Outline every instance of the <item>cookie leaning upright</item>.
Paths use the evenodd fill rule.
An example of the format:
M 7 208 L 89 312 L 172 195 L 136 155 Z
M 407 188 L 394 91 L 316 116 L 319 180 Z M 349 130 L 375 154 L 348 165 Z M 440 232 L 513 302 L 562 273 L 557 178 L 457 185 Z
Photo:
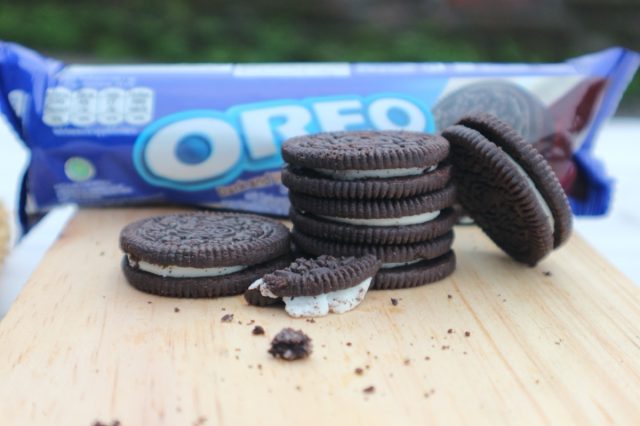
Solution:
M 288 229 L 277 221 L 262 217 L 240 214 L 205 212 L 194 212 L 148 218 L 130 224 L 123 229 L 120 236 L 120 245 L 125 254 L 122 263 L 123 272 L 131 285 L 142 291 L 165 296 L 194 298 L 228 296 L 242 293 L 257 278 L 289 264 L 290 239 Z
M 566 197 L 558 180 L 545 159 L 529 144 L 505 123 L 488 114 L 478 114 L 463 118 L 455 125 L 444 130 L 442 134 L 451 144 L 454 178 L 457 184 L 459 201 L 488 236 L 507 253 L 516 260 L 533 266 L 549 253 L 567 240 L 571 232 L 572 214 Z
M 451 167 L 446 161 L 449 154 L 449 142 L 440 136 L 414 132 L 384 131 L 322 133 L 290 139 L 283 144 L 283 158 L 288 163 L 283 170 L 283 184 L 289 188 L 289 196 L 292 206 L 290 217 L 294 225 L 292 238 L 298 249 L 311 255 L 358 256 L 372 254 L 384 262 L 371 287 L 375 289 L 402 288 L 424 284 L 442 278 L 452 272 L 455 266 L 455 258 L 450 250 L 453 237 L 451 230 L 455 220 L 451 207 L 455 199 L 455 187 L 450 183 Z M 433 259 L 443 259 L 434 267 Z

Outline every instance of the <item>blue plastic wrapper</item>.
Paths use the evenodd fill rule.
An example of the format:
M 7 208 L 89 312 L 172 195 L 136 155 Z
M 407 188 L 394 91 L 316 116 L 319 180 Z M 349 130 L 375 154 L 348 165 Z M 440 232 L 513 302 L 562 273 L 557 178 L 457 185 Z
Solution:
M 30 150 L 30 162 L 25 175 L 21 202 L 23 214 L 43 212 L 64 202 L 87 206 L 172 203 L 197 205 L 285 216 L 289 207 L 286 190 L 280 183 L 281 145 L 286 138 L 322 131 L 369 129 L 395 129 L 436 132 L 466 113 L 481 111 L 494 113 L 514 127 L 548 159 L 569 196 L 575 214 L 602 215 L 609 205 L 612 184 L 601 164 L 590 155 L 599 128 L 616 107 L 640 60 L 639 54 L 617 47 L 557 64 L 382 63 L 207 64 L 179 65 L 67 65 L 15 44 L 0 42 L 0 111 Z

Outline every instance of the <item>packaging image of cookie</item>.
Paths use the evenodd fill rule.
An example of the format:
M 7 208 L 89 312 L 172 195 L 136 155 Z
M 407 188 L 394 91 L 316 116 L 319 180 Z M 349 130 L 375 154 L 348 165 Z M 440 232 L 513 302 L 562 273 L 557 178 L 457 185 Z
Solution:
M 562 183 L 575 214 L 597 215 L 606 212 L 611 195 L 611 178 L 591 153 L 599 127 L 614 111 L 625 88 L 638 66 L 639 54 L 618 47 L 555 64 L 386 63 L 203 64 L 197 65 L 67 65 L 15 44 L 0 42 L 0 111 L 30 151 L 30 163 L 24 178 L 21 217 L 27 227 L 27 213 L 39 213 L 66 202 L 89 206 L 173 203 L 195 205 L 286 216 L 291 206 L 282 179 L 295 186 L 291 175 L 281 175 L 281 145 L 285 139 L 323 132 L 376 130 L 439 132 L 462 116 L 480 109 L 503 118 L 545 156 Z M 405 196 L 399 187 L 388 186 L 386 197 Z M 365 185 L 348 189 L 364 196 L 375 189 Z M 418 192 L 425 183 L 416 179 L 405 190 Z

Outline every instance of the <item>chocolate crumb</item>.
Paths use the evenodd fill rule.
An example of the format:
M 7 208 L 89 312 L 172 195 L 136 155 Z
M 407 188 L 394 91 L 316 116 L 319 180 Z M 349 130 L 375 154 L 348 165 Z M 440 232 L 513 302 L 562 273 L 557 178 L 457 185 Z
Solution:
M 451 347 L 447 345 L 443 345 L 441 348 L 442 350 L 446 350 L 450 348 Z
M 234 315 L 232 314 L 225 314 L 221 319 L 222 322 L 226 322 L 227 323 L 232 322 Z
M 375 387 L 373 386 L 369 386 L 365 388 L 364 387 L 363 392 L 367 394 L 371 394 L 375 392 Z
M 398 299 L 394 298 L 391 298 L 390 300 L 392 305 L 395 306 L 397 306 L 399 302 L 398 303 Z
M 550 271 L 544 271 L 543 274 L 548 277 L 551 276 L 552 276 L 552 272 Z
M 243 324 L 242 321 L 238 321 L 238 324 L 241 325 Z
M 203 416 L 199 416 L 193 424 L 193 426 L 201 426 L 205 424 L 207 420 L 207 418 Z
M 315 319 L 311 318 L 307 318 L 306 321 L 306 322 L 310 323 L 314 323 L 316 322 Z
M 346 346 L 352 346 L 352 343 L 350 342 L 346 342 Z
M 537 378 L 535 381 L 535 384 L 539 384 L 540 382 Z
M 264 335 L 265 333 L 265 331 L 263 327 L 259 325 L 257 325 L 253 328 L 252 333 L 254 335 Z
M 453 329 L 448 329 L 447 332 L 448 334 L 452 334 L 453 333 Z
M 354 372 L 357 375 L 363 375 L 364 371 L 362 368 L 359 367 L 355 369 Z
M 152 301 L 147 301 L 147 304 L 152 304 Z
M 255 322 L 256 321 L 252 319 L 246 324 L 249 325 L 253 325 Z
M 174 312 L 176 313 L 180 312 L 180 309 L 178 307 L 174 307 Z
M 102 250 L 99 254 L 99 256 L 104 256 L 105 254 L 104 250 L 103 252 Z
M 403 364 L 406 366 L 410 365 L 411 361 L 409 358 L 408 358 L 404 360 Z
M 452 299 L 454 297 L 450 294 L 448 294 L 447 297 L 448 299 Z
M 467 352 L 465 351 L 463 351 L 463 355 L 467 355 Z
M 262 370 L 262 364 L 257 364 L 257 368 L 260 370 Z
M 295 330 L 291 328 L 284 328 L 272 340 L 270 349 L 267 351 L 274 357 L 289 361 L 306 358 L 311 354 L 312 348 L 311 339 L 300 330 Z
M 471 333 L 469 331 L 465 331 L 464 335 L 465 337 L 469 337 Z
M 301 391 L 302 389 L 300 385 L 297 385 L 296 388 L 296 390 Z
M 370 369 L 370 365 L 365 365 L 365 369 L 369 370 Z
M 425 356 L 424 360 L 425 359 L 427 361 L 429 361 L 431 358 L 429 356 Z

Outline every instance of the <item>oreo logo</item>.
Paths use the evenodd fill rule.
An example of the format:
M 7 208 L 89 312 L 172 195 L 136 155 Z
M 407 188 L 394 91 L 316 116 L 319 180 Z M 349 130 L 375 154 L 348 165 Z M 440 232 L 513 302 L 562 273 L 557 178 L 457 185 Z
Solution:
M 224 113 L 211 110 L 193 110 L 170 115 L 149 125 L 138 137 L 133 148 L 134 166 L 141 177 L 151 185 L 185 191 L 201 191 L 231 182 L 244 171 L 260 171 L 279 167 L 282 163 L 280 148 L 283 141 L 291 137 L 326 131 L 359 130 L 367 129 L 384 130 L 434 131 L 434 120 L 429 111 L 416 100 L 402 95 L 387 94 L 363 98 L 359 96 L 314 98 L 297 101 L 274 101 L 233 107 Z

